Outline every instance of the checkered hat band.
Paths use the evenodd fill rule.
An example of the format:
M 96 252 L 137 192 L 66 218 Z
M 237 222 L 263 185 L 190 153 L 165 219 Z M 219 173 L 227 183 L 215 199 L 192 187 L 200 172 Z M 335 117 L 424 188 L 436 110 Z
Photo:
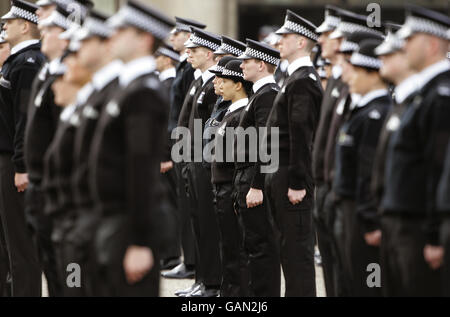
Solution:
M 340 18 L 335 16 L 327 15 L 324 22 L 330 26 L 334 28 L 337 28 L 340 22 Z
M 341 22 L 336 30 L 346 33 L 365 32 L 384 37 L 384 34 L 381 32 L 367 26 L 364 26 L 359 24 L 348 22 Z
M 190 26 L 186 24 L 180 23 L 176 23 L 176 30 L 179 31 L 189 32 L 190 33 L 191 31 Z
M 239 56 L 243 54 L 245 52 L 233 46 L 226 43 L 224 43 L 219 47 L 225 51 L 230 53 L 234 55 L 235 56 Z
M 302 35 L 306 37 L 315 41 L 319 40 L 318 39 L 318 37 L 315 33 L 301 25 L 291 21 L 287 20 L 286 21 L 283 27 L 285 27 L 296 32 L 297 33 Z
M 102 21 L 92 17 L 88 17 L 83 25 L 83 27 L 87 29 L 92 33 L 101 37 L 107 38 L 111 36 L 113 31 L 112 30 L 112 29 L 105 25 Z
M 222 75 L 225 76 L 230 76 L 244 78 L 244 74 L 242 73 L 237 72 L 224 68 L 222 72 Z
M 340 51 L 343 52 L 351 51 L 353 52 L 358 50 L 359 49 L 359 45 L 356 43 L 348 41 L 343 41 L 340 47 Z
M 404 41 L 399 38 L 395 35 L 393 34 L 389 34 L 385 40 L 385 42 L 389 43 L 391 45 L 395 48 L 400 50 L 401 49 L 402 49 L 405 43 Z
M 149 16 L 144 14 L 137 10 L 129 6 L 126 6 L 121 8 L 118 14 L 124 18 L 126 22 L 139 28 L 151 33 L 156 37 L 160 39 L 164 39 L 170 34 L 171 28 L 157 20 Z
M 218 72 L 222 73 L 224 69 L 224 67 L 222 66 L 216 65 L 212 70 L 216 72 Z
M 450 29 L 449 29 L 442 25 L 433 21 L 413 16 L 408 16 L 404 26 L 411 28 L 415 32 L 419 32 L 428 33 L 445 39 L 450 40 Z
M 377 69 L 381 68 L 382 64 L 381 60 L 376 58 L 360 54 L 361 53 L 353 53 L 350 60 L 351 64 L 356 66 L 365 67 L 376 69 Z
M 220 45 L 217 44 L 200 37 L 199 37 L 194 34 L 193 34 L 190 39 L 191 42 L 195 44 L 200 46 L 209 48 L 211 50 L 215 51 L 219 49 Z
M 54 11 L 48 18 L 38 22 L 40 23 L 38 24 L 44 24 L 48 23 L 49 24 L 53 24 L 57 26 L 62 28 L 62 29 L 66 30 L 70 28 L 70 23 L 67 18 L 57 11 Z
M 11 9 L 11 13 L 15 15 L 16 16 L 31 22 L 37 24 L 38 22 L 38 16 L 35 14 L 21 8 L 14 6 L 12 6 Z
M 166 48 L 162 47 L 163 48 L 159 48 L 158 51 L 160 54 L 171 58 L 178 61 L 180 56 L 174 52 Z
M 272 56 L 263 52 L 248 47 L 245 52 L 245 55 L 261 60 L 270 64 L 277 65 L 280 63 L 280 59 Z

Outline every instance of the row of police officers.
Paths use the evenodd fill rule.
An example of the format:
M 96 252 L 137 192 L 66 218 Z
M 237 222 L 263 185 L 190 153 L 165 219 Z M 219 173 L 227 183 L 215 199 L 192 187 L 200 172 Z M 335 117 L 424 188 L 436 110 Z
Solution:
M 164 278 L 194 278 L 193 285 L 174 294 L 183 297 L 280 297 L 281 267 L 285 276 L 285 296 L 316 296 L 314 246 L 316 239 L 322 256 L 327 296 L 394 296 L 449 295 L 450 254 L 449 197 L 450 153 L 449 136 L 450 63 L 448 57 L 450 17 L 421 7 L 408 6 L 404 25 L 385 22 L 369 28 L 366 17 L 334 6 L 326 6 L 324 21 L 319 27 L 289 9 L 272 45 L 248 39 L 246 43 L 208 32 L 205 24 L 185 18 L 170 19 L 157 10 L 136 0 L 129 0 L 111 18 L 93 9 L 90 0 L 39 0 L 36 5 L 20 0 L 12 0 L 11 9 L 3 18 L 0 59 L 3 63 L 0 84 L 0 230 L 0 291 L 7 296 L 41 296 L 41 274 L 46 274 L 50 296 L 159 296 L 160 269 Z

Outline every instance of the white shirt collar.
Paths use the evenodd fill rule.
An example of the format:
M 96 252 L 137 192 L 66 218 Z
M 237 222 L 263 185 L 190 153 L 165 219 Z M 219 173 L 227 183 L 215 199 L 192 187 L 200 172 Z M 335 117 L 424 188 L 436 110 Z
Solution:
M 76 104 L 72 104 L 70 105 L 69 105 L 63 109 L 60 115 L 60 120 L 64 122 L 67 122 L 70 118 L 75 112 L 77 108 Z
M 89 83 L 88 83 L 79 90 L 77 94 L 76 102 L 76 106 L 79 106 L 85 104 L 88 99 L 94 91 L 94 87 L 93 84 Z
M 382 96 L 388 95 L 389 94 L 387 89 L 379 89 L 370 92 L 366 94 L 360 98 L 356 105 L 357 108 L 361 108 L 365 106 L 371 102 L 373 100 Z
M 179 57 L 181 58 L 179 59 L 180 63 L 184 62 L 188 57 L 187 53 L 185 53 Z
M 335 79 L 341 78 L 340 77 L 342 74 L 342 67 L 338 65 L 332 67 L 332 74 Z
M 282 60 L 280 64 L 280 66 L 279 66 L 281 71 L 284 72 L 286 71 L 289 65 L 289 61 L 287 60 Z
M 202 74 L 202 79 L 203 81 L 202 86 L 204 86 L 208 81 L 210 79 L 215 76 L 215 75 L 208 70 L 207 70 L 203 73 Z
M 261 88 L 267 84 L 276 83 L 276 82 L 273 75 L 270 75 L 263 78 L 262 78 L 254 83 L 253 88 L 253 92 L 255 93 L 261 89 Z
M 289 64 L 288 69 L 288 75 L 290 76 L 297 70 L 302 67 L 309 66 L 313 66 L 313 65 L 309 56 L 306 56 L 299 58 Z
M 124 65 L 124 68 L 119 78 L 120 84 L 122 87 L 127 86 L 134 80 L 140 76 L 154 72 L 156 68 L 156 64 L 155 59 L 151 56 L 146 56 L 141 58 L 134 60 Z
M 48 70 L 50 74 L 54 74 L 57 70 L 58 69 L 61 62 L 61 58 L 56 58 L 48 63 Z
M 95 73 L 92 80 L 92 83 L 95 89 L 98 91 L 102 90 L 105 87 L 116 78 L 120 75 L 120 71 L 121 71 L 123 67 L 123 63 L 119 60 L 115 60 L 104 67 Z
M 174 68 L 170 68 L 160 73 L 159 78 L 161 82 L 166 80 L 170 78 L 175 78 L 176 76 L 176 69 Z
M 409 77 L 404 80 L 398 85 L 396 86 L 395 91 L 395 99 L 397 104 L 401 104 L 402 103 L 413 93 L 417 91 L 420 87 L 420 79 L 419 79 L 417 74 L 416 74 Z
M 450 61 L 446 59 L 444 59 L 428 67 L 422 71 L 417 75 L 419 75 L 418 77 L 420 81 L 420 89 L 422 88 L 434 78 L 440 74 L 446 71 L 450 70 Z
M 202 76 L 202 74 L 201 70 L 197 69 L 194 71 L 194 76 L 195 80 L 196 80 Z
M 248 98 L 243 98 L 245 99 L 241 99 L 230 105 L 226 114 L 226 115 L 231 113 L 239 109 L 248 105 Z
M 11 55 L 13 55 L 26 48 L 27 47 L 32 46 L 30 45 L 38 44 L 40 41 L 36 39 L 32 39 L 34 40 L 27 40 L 20 43 L 15 46 L 11 49 Z

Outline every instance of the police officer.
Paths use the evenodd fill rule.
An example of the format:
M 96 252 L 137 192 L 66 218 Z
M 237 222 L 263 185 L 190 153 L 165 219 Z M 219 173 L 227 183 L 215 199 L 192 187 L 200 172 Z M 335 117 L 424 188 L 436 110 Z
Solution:
M 180 59 L 176 69 L 176 76 L 173 82 L 170 95 L 171 101 L 171 108 L 169 116 L 169 125 L 168 129 L 169 139 L 169 147 L 171 150 L 173 143 L 171 137 L 172 131 L 177 127 L 183 105 L 186 98 L 192 90 L 193 80 L 199 78 L 200 74 L 194 79 L 195 71 L 187 60 L 188 58 L 184 44 L 189 38 L 191 34 L 190 26 L 202 29 L 206 28 L 206 25 L 194 20 L 176 17 L 176 25 L 174 29 L 171 33 L 170 40 L 174 50 L 179 53 Z M 191 207 L 190 197 L 187 196 L 187 187 L 186 180 L 182 174 L 182 169 L 186 170 L 186 164 L 178 163 L 174 165 L 177 178 L 178 210 L 179 219 L 178 226 L 178 235 L 183 251 L 184 261 L 171 271 L 162 273 L 163 276 L 169 278 L 186 278 L 194 276 L 195 258 L 195 249 L 194 236 L 190 216 L 192 213 L 189 208 Z M 168 170 L 174 163 L 170 160 L 164 164 Z
M 120 89 L 102 111 L 92 142 L 89 161 L 91 188 L 94 195 L 95 208 L 101 208 L 101 221 L 95 237 L 95 252 L 98 263 L 102 268 L 101 282 L 110 295 L 125 296 L 158 296 L 159 286 L 159 244 L 158 205 L 160 184 L 159 180 L 160 167 L 167 130 L 168 102 L 163 94 L 159 80 L 155 73 L 155 61 L 151 55 L 156 51 L 161 43 L 169 34 L 174 25 L 172 21 L 156 10 L 137 1 L 130 0 L 109 20 L 115 29 L 113 37 L 112 51 L 115 57 L 119 58 L 126 64 L 119 78 Z
M 11 10 L 1 19 L 5 21 L 6 41 L 11 45 L 11 55 L 3 65 L 0 91 L 2 102 L 0 111 L 1 119 L 1 149 L 2 189 L 5 194 L 2 199 L 1 217 L 6 235 L 7 246 L 10 258 L 10 272 L 12 276 L 12 296 L 39 296 L 41 287 L 40 283 L 41 277 L 36 251 L 25 223 L 23 199 L 23 192 L 27 189 L 28 181 L 24 159 L 23 143 L 26 120 L 26 114 L 28 102 L 31 91 L 31 85 L 45 59 L 40 50 L 41 46 L 39 40 L 40 35 L 37 26 L 36 5 L 23 1 L 12 1 Z
M 70 27 L 67 21 L 69 14 L 64 8 L 58 6 L 48 18 L 40 21 L 39 25 L 42 36 L 42 53 L 46 56 L 48 61 L 42 68 L 34 80 L 28 108 L 28 114 L 25 138 L 25 157 L 30 182 L 26 194 L 26 217 L 34 229 L 42 267 L 47 279 L 50 296 L 60 296 L 61 287 L 58 283 L 54 250 L 51 241 L 52 224 L 49 218 L 44 215 L 44 202 L 41 191 L 41 185 L 43 174 L 43 158 L 54 136 L 58 122 L 60 110 L 54 102 L 54 95 L 50 87 L 56 79 L 54 75 L 55 69 L 59 64 L 68 44 L 67 40 L 59 39 L 59 35 Z
M 268 137 L 273 138 L 271 128 L 278 128 L 279 146 L 274 148 L 269 145 L 270 152 L 279 151 L 279 168 L 277 172 L 267 175 L 265 187 L 272 212 L 281 234 L 281 261 L 286 282 L 286 296 L 316 296 L 314 258 L 314 235 L 312 227 L 312 213 L 314 190 L 314 183 L 312 173 L 312 145 L 319 117 L 323 93 L 319 77 L 312 64 L 309 56 L 317 41 L 318 37 L 315 32 L 316 26 L 288 9 L 285 24 L 277 33 L 282 35 L 280 50 L 281 57 L 289 60 L 288 72 L 289 76 L 275 99 L 274 104 L 267 123 L 268 130 Z
M 252 92 L 248 105 L 242 112 L 239 122 L 239 128 L 244 129 L 237 131 L 235 147 L 236 158 L 233 196 L 235 209 L 241 220 L 245 248 L 248 255 L 250 277 L 249 286 L 251 296 L 264 297 L 280 297 L 280 264 L 278 247 L 274 232 L 267 202 L 264 196 L 264 176 L 260 148 L 251 148 L 263 138 L 259 130 L 265 126 L 279 88 L 275 81 L 274 73 L 280 61 L 280 52 L 265 44 L 248 39 L 245 53 L 239 57 L 243 60 L 242 67 L 245 79 L 253 83 Z M 242 134 L 249 129 L 254 129 L 256 140 L 248 140 L 242 147 Z M 256 153 L 256 159 L 250 159 Z M 263 279 L 259 277 L 267 276 Z
M 418 73 L 420 80 L 420 91 L 406 111 L 398 128 L 394 133 L 389 144 L 386 166 L 385 190 L 382 205 L 384 214 L 382 226 L 387 234 L 384 238 L 391 254 L 396 254 L 389 263 L 389 270 L 395 273 L 392 281 L 393 291 L 402 296 L 441 296 L 439 263 L 435 261 L 436 250 L 439 250 L 435 203 L 437 185 L 443 169 L 445 151 L 450 135 L 448 121 L 450 117 L 449 108 L 449 87 L 450 65 L 447 57 L 450 21 L 448 16 L 418 6 L 408 6 L 405 23 L 397 34 L 406 41 L 405 47 L 406 57 L 411 68 Z
M 192 65 L 196 69 L 202 70 L 201 84 L 194 97 L 188 123 L 191 139 L 191 160 L 189 164 L 189 173 L 190 177 L 189 190 L 194 199 L 194 232 L 199 250 L 199 259 L 196 263 L 196 279 L 201 281 L 204 285 L 199 289 L 186 296 L 214 297 L 218 295 L 221 282 L 221 269 L 219 247 L 219 232 L 214 211 L 211 183 L 211 170 L 203 167 L 203 146 L 195 141 L 196 135 L 202 136 L 205 123 L 210 117 L 217 100 L 213 85 L 214 74 L 208 70 L 216 64 L 214 52 L 220 47 L 221 41 L 219 37 L 209 32 L 192 28 L 192 34 L 186 46 L 188 55 Z

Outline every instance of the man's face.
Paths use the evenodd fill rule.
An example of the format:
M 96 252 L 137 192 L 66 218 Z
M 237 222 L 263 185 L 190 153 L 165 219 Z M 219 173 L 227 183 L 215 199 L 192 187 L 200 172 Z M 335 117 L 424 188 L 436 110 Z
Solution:
M 10 45 L 7 43 L 2 43 L 4 44 L 0 44 L 0 69 L 1 67 L 9 56 L 10 56 Z
M 280 42 L 280 54 L 282 59 L 288 59 L 298 52 L 298 47 L 300 39 L 300 37 L 296 34 L 283 34 L 281 39 Z
M 368 93 L 372 87 L 376 74 L 375 72 L 369 72 L 365 69 L 361 67 L 352 67 L 352 70 L 349 75 L 349 84 L 350 92 L 355 94 L 364 95 Z
M 215 94 L 218 96 L 222 96 L 221 83 L 222 85 L 222 78 L 216 76 L 213 80 L 214 87 L 215 91 Z
M 424 62 L 426 59 L 426 54 L 425 50 L 427 49 L 428 36 L 422 33 L 418 33 L 413 35 L 406 40 L 405 46 L 406 58 L 408 61 L 409 65 L 413 70 L 417 71 L 421 71 L 423 68 Z
M 328 31 L 330 32 L 325 32 L 321 34 L 318 41 L 321 46 L 322 52 L 322 57 L 328 59 L 332 59 L 335 55 L 339 48 L 341 41 L 341 39 L 330 39 L 329 36 L 333 31 Z
M 106 42 L 103 42 L 98 36 L 94 36 L 82 41 L 80 49 L 78 53 L 78 57 L 80 65 L 81 66 L 93 72 L 95 72 L 102 60 L 108 53 L 106 46 Z
M 244 60 L 240 66 L 243 71 L 244 75 L 244 79 L 251 82 L 255 82 L 259 72 L 261 62 L 255 59 L 247 59 L 249 60 Z
M 169 58 L 165 56 L 161 55 L 155 58 L 156 63 L 156 67 L 159 72 L 161 72 L 167 69 L 169 64 L 170 64 Z
M 206 63 L 208 59 L 209 50 L 203 47 L 198 47 L 196 48 L 189 48 L 188 47 L 187 52 L 189 59 L 189 61 L 194 69 L 202 69 L 203 67 Z
M 405 52 L 401 51 L 398 51 L 388 55 L 380 56 L 382 62 L 382 66 L 380 70 L 380 75 L 384 78 L 395 84 L 399 84 L 402 80 L 406 78 L 410 72 L 408 61 L 406 57 Z
M 347 61 L 350 59 L 351 55 L 349 54 L 343 54 L 344 58 L 343 57 L 341 65 L 342 69 L 342 79 L 344 83 L 349 84 L 350 78 L 353 70 L 353 66 Z
M 80 60 L 77 54 L 71 54 L 63 61 L 67 66 L 67 70 L 64 76 L 64 81 L 71 83 L 80 87 L 84 86 L 84 85 L 90 81 L 92 74 L 89 70 L 81 65 Z
M 5 40 L 10 43 L 16 43 L 20 38 L 22 34 L 23 21 L 19 19 L 13 19 L 11 20 L 7 20 L 4 25 L 3 29 L 5 30 Z
M 135 47 L 140 44 L 140 38 L 137 31 L 131 27 L 126 27 L 116 30 L 111 39 L 112 43 L 111 44 L 111 49 L 113 57 L 121 60 L 127 62 L 129 57 L 133 55 Z
M 56 56 L 60 56 L 63 52 L 67 45 L 67 41 L 59 39 L 59 35 L 63 32 L 63 29 L 55 26 L 43 27 L 41 31 L 42 39 L 42 53 L 51 59 L 55 58 Z
M 41 6 L 36 12 L 38 19 L 39 22 L 45 19 L 50 16 L 55 9 L 56 9 L 56 5 L 54 4 L 50 4 L 52 5 L 45 6 Z
M 184 44 L 190 37 L 190 33 L 186 32 L 176 32 L 172 34 L 171 34 L 169 39 L 172 46 L 175 51 L 180 52 L 184 51 L 185 49 Z

